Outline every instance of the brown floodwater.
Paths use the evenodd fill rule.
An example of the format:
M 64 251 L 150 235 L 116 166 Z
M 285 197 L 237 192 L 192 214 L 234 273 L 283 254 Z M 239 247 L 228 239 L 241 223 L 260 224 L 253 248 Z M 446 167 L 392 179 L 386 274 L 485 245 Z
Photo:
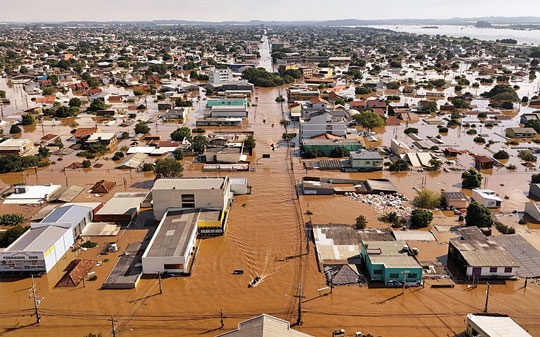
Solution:
M 226 235 L 202 240 L 192 276 L 163 279 L 163 294 L 159 294 L 157 278 L 142 279 L 135 290 L 99 290 L 100 286 L 114 265 L 118 255 L 129 242 L 142 240 L 148 232 L 144 229 L 123 230 L 116 238 L 99 238 L 100 247 L 67 254 L 64 260 L 47 275 L 36 279 L 38 295 L 44 297 L 40 305 L 41 323 L 34 325 L 33 302 L 29 297 L 30 279 L 0 281 L 2 304 L 0 311 L 0 336 L 83 336 L 91 332 L 111 336 L 111 314 L 114 318 L 118 336 L 213 336 L 237 327 L 238 322 L 262 313 L 270 314 L 294 323 L 298 321 L 298 297 L 300 288 L 302 306 L 301 325 L 294 328 L 316 336 L 329 336 L 333 330 L 345 328 L 347 337 L 358 331 L 383 336 L 453 336 L 464 331 L 466 314 L 484 311 L 486 285 L 480 285 L 476 288 L 458 285 L 451 289 L 431 289 L 431 284 L 444 281 L 428 280 L 425 288 L 395 289 L 372 289 L 354 286 L 333 288 L 333 294 L 321 295 L 317 290 L 325 286 L 325 280 L 318 267 L 313 244 L 306 244 L 304 230 L 307 220 L 316 223 L 352 223 L 362 213 L 369 218 L 369 227 L 387 226 L 377 221 L 375 211 L 369 206 L 343 196 L 297 196 L 296 187 L 306 173 L 295 149 L 279 145 L 273 152 L 270 144 L 277 144 L 284 130 L 279 122 L 282 118 L 281 106 L 273 100 L 279 95 L 278 89 L 257 89 L 254 96 L 258 96 L 257 106 L 250 108 L 249 129 L 255 131 L 257 146 L 251 159 L 253 171 L 226 173 L 233 177 L 248 177 L 253 194 L 237 196 L 231 210 Z M 152 184 L 153 174 L 113 169 L 114 162 L 103 158 L 93 161 L 104 165 L 100 168 L 70 170 L 61 168 L 81 159 L 72 155 L 65 156 L 50 167 L 0 176 L 3 186 L 17 182 L 79 185 L 86 188 L 74 201 L 106 201 L 114 192 L 147 190 Z M 523 280 L 492 286 L 488 311 L 509 314 L 533 335 L 540 335 L 540 324 L 537 319 L 540 308 L 540 286 L 530 282 L 527 288 L 522 288 Z M 415 189 L 424 186 L 429 189 L 459 189 L 460 172 L 362 173 L 348 173 L 309 171 L 308 175 L 357 179 L 374 178 L 389 178 L 407 197 L 414 197 Z M 99 279 L 74 288 L 54 288 L 68 262 L 75 257 L 108 260 L 94 270 Z M 502 194 L 526 190 L 525 172 L 514 174 L 521 179 L 509 183 L 507 175 L 494 169 L 486 185 Z M 95 182 L 102 179 L 117 181 L 117 185 L 108 196 L 91 195 L 88 190 Z M 185 161 L 184 176 L 204 176 L 216 174 L 201 173 L 202 166 Z M 98 255 L 107 241 L 117 241 L 121 251 L 105 256 Z M 171 133 L 178 125 L 152 124 L 152 132 L 165 136 Z M 37 211 L 39 207 L 19 206 L 13 209 L 1 204 L 0 210 L 4 213 L 16 210 L 29 215 Z M 442 223 L 455 223 L 455 216 L 439 212 L 435 217 Z M 68 136 L 70 128 L 66 126 L 53 127 L 57 134 Z M 263 280 L 252 288 L 248 288 L 249 279 L 257 275 Z M 446 250 L 444 246 L 433 250 L 431 257 L 443 255 Z M 224 315 L 224 327 L 220 329 L 220 311 Z M 233 274 L 234 269 L 244 269 L 244 275 Z M 428 248 L 422 248 L 422 254 L 430 258 Z M 187 125 L 193 128 L 194 113 Z M 263 154 L 270 154 L 270 158 L 261 159 Z

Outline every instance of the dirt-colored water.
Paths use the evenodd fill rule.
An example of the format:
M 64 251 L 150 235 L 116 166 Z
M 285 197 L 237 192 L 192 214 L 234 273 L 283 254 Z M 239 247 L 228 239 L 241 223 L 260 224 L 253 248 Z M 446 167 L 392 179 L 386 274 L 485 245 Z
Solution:
M 190 277 L 169 278 L 163 279 L 163 295 L 159 294 L 157 279 L 142 279 L 135 290 L 100 290 L 100 285 L 114 265 L 118 253 L 107 255 L 109 261 L 94 269 L 99 280 L 71 289 L 53 287 L 62 274 L 61 269 L 77 254 L 69 252 L 64 261 L 47 275 L 36 280 L 38 295 L 44 297 L 40 307 L 41 324 L 34 324 L 33 301 L 28 297 L 31 281 L 27 279 L 0 282 L 2 305 L 0 312 L 0 336 L 83 336 L 90 332 L 111 336 L 111 315 L 115 315 L 117 336 L 213 336 L 237 327 L 238 322 L 263 312 L 296 323 L 298 316 L 298 289 L 301 284 L 302 325 L 294 328 L 316 336 L 329 336 L 332 330 L 344 328 L 348 337 L 358 330 L 384 336 L 453 336 L 465 330 L 465 314 L 484 311 L 486 285 L 473 289 L 461 284 L 452 289 L 434 289 L 429 286 L 437 280 L 428 280 L 425 288 L 407 289 L 403 295 L 400 289 L 372 289 L 357 287 L 336 287 L 331 294 L 320 296 L 317 290 L 325 286 L 324 276 L 318 271 L 313 245 L 309 243 L 309 253 L 305 242 L 304 223 L 310 219 L 315 223 L 352 223 L 360 213 L 369 217 L 369 226 L 379 226 L 374 209 L 343 196 L 301 196 L 297 198 L 295 186 L 306 173 L 293 149 L 278 147 L 273 152 L 269 145 L 277 144 L 284 130 L 279 124 L 281 117 L 280 105 L 274 102 L 279 89 L 257 89 L 258 103 L 250 115 L 249 128 L 255 131 L 258 146 L 251 160 L 256 170 L 242 173 L 230 173 L 229 176 L 247 176 L 253 188 L 252 195 L 237 196 L 230 213 L 227 232 L 224 236 L 202 240 L 193 273 Z M 25 180 L 29 183 L 66 183 L 89 187 L 99 179 L 115 180 L 118 184 L 113 192 L 128 190 L 146 190 L 154 180 L 151 174 L 114 170 L 112 160 L 99 159 L 105 165 L 99 169 L 61 171 L 62 167 L 79 158 L 70 155 L 48 168 L 0 176 L 0 181 L 5 185 Z M 540 297 L 540 286 L 532 283 L 524 290 L 522 280 L 502 285 L 493 285 L 489 300 L 489 311 L 509 314 L 533 335 L 540 335 L 540 324 L 537 319 L 540 302 L 532 299 Z M 431 189 L 448 189 L 460 182 L 459 173 L 449 172 L 426 174 L 421 172 L 393 174 L 387 172 L 342 174 L 335 172 L 307 172 L 316 176 L 338 176 L 355 178 L 388 177 L 407 196 L 414 197 L 414 188 L 424 183 Z M 117 242 L 122 249 L 129 242 L 144 239 L 146 229 L 122 231 Z M 201 165 L 186 162 L 184 176 L 201 176 Z M 103 260 L 99 247 L 76 253 L 81 257 Z M 109 196 L 96 196 L 84 191 L 76 201 L 105 201 Z M 177 126 L 159 124 L 159 134 L 169 134 Z M 249 281 L 256 274 L 263 279 L 256 287 L 248 288 Z M 19 206 L 18 210 L 28 214 L 37 211 L 37 207 Z M 438 214 L 441 222 L 455 223 L 455 217 Z M 492 175 L 488 186 L 500 187 L 498 175 Z M 69 134 L 69 127 L 56 127 L 61 135 Z M 525 184 L 517 181 L 511 188 L 523 189 Z M 244 269 L 244 275 L 233 275 L 233 269 Z M 224 328 L 220 329 L 220 310 L 224 316 Z M 443 255 L 444 246 L 432 254 Z M 102 247 L 110 238 L 99 239 Z M 271 154 L 270 159 L 260 159 L 263 154 Z M 311 216 L 303 214 L 309 209 L 313 212 Z M 11 211 L 2 205 L 1 212 Z

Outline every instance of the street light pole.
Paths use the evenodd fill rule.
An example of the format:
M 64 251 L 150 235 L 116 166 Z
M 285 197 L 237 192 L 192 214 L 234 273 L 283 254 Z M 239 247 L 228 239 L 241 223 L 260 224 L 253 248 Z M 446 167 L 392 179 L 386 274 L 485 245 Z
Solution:
M 408 270 L 404 270 L 400 273 L 404 274 L 403 283 L 402 294 L 404 294 L 406 285 L 406 281 L 407 275 L 410 271 Z

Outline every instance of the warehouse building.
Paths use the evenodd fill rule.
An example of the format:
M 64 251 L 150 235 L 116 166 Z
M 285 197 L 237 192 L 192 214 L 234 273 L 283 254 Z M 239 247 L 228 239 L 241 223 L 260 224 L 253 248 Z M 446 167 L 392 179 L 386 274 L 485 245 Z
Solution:
M 75 240 L 82 232 L 86 226 L 92 219 L 92 214 L 93 210 L 91 207 L 76 205 L 70 205 L 57 208 L 53 211 L 40 222 L 31 224 L 31 228 L 20 237 L 7 248 L 0 252 L 0 272 L 4 273 L 11 272 L 30 272 L 32 273 L 49 272 L 73 245 Z

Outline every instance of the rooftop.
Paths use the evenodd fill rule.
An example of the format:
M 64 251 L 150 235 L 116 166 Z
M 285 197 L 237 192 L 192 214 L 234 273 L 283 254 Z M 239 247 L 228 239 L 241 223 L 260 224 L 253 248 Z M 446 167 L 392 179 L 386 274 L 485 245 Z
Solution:
M 13 252 L 18 251 L 47 251 L 70 229 L 57 226 L 45 226 L 43 227 L 30 229 L 20 237 L 11 245 L 4 250 Z
M 155 181 L 152 190 L 168 190 L 172 189 L 191 190 L 219 189 L 223 188 L 224 184 L 228 177 L 215 177 L 211 178 L 187 178 L 159 179 Z
M 467 317 L 468 319 L 482 329 L 486 336 L 499 337 L 497 336 L 527 337 L 533 337 L 531 335 L 508 316 L 498 316 L 482 315 L 468 314 Z
M 197 225 L 197 220 L 200 210 L 194 210 L 192 211 L 168 211 L 165 215 L 144 256 L 150 257 L 183 256 L 187 248 L 189 236 Z

